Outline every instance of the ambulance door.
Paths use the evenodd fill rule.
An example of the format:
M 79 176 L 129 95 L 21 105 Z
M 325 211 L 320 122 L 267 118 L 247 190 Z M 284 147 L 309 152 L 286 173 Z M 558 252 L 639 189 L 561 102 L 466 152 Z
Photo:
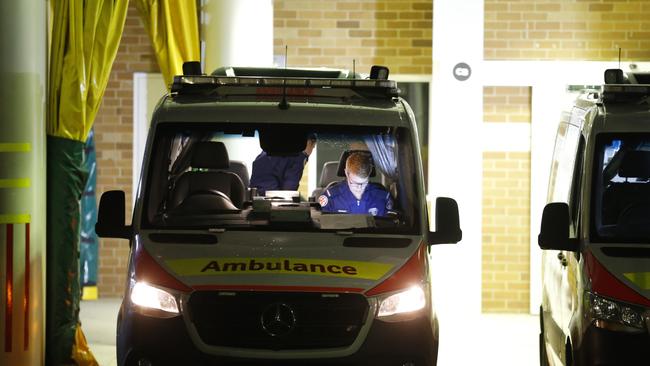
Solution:
M 568 268 L 572 253 L 567 251 L 551 250 L 543 250 L 543 268 L 542 272 L 543 284 L 543 319 L 545 327 L 545 338 L 553 350 L 547 350 L 562 358 L 564 351 L 565 341 L 568 334 L 568 322 L 570 318 L 570 310 L 571 297 Z M 549 184 L 549 202 L 561 202 L 570 203 L 574 177 L 574 170 L 576 166 L 576 157 L 580 133 L 578 126 L 564 122 L 559 125 L 556 140 Z

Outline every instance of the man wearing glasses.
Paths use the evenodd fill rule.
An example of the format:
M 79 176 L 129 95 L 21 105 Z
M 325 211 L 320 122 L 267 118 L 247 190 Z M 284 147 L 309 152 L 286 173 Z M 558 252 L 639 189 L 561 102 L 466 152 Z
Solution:
M 352 152 L 347 159 L 345 169 L 346 181 L 338 183 L 325 191 L 318 199 L 322 212 L 337 213 L 366 214 L 370 214 L 374 216 L 386 216 L 388 211 L 393 209 L 393 203 L 389 192 L 384 189 L 381 185 L 373 183 L 369 183 L 369 179 L 373 166 L 370 154 L 361 152 Z

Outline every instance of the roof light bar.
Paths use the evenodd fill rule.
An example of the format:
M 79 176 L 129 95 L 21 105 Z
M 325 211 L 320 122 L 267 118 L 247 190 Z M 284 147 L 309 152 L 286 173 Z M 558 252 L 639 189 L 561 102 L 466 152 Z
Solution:
M 310 81 L 310 85 L 318 87 L 331 86 L 331 80 L 329 79 L 313 79 L 311 80 Z
M 650 94 L 650 85 L 640 84 L 608 84 L 604 86 L 603 91 L 609 93 L 615 93 L 636 94 L 640 95 L 645 94 Z
M 603 86 L 602 99 L 603 101 L 612 102 L 620 102 L 636 100 L 636 101 L 650 97 L 650 84 L 607 84 Z
M 218 88 L 224 86 L 251 87 L 276 87 L 285 86 L 303 88 L 339 88 L 355 90 L 365 90 L 369 91 L 376 90 L 385 90 L 384 97 L 396 96 L 398 92 L 396 82 L 392 80 L 358 79 L 335 79 L 313 78 L 294 78 L 272 77 L 249 77 L 183 75 L 185 76 L 175 76 L 171 92 L 190 93 L 201 90 Z
M 291 86 L 307 86 L 307 80 L 305 79 L 284 79 L 286 85 Z
M 253 78 L 239 78 L 239 84 L 244 85 L 261 85 L 263 81 L 263 79 Z

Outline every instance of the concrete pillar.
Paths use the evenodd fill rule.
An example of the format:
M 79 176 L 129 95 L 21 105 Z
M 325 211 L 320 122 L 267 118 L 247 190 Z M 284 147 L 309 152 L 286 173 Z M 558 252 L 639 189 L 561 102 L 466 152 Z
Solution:
M 223 66 L 273 66 L 273 0 L 201 0 L 200 31 L 204 73 L 210 74 L 214 69 Z
M 40 0 L 0 1 L 0 122 L 0 356 L 0 365 L 42 365 L 44 360 L 45 266 L 45 199 L 46 185 L 45 142 L 47 21 L 46 14 L 47 2 Z

